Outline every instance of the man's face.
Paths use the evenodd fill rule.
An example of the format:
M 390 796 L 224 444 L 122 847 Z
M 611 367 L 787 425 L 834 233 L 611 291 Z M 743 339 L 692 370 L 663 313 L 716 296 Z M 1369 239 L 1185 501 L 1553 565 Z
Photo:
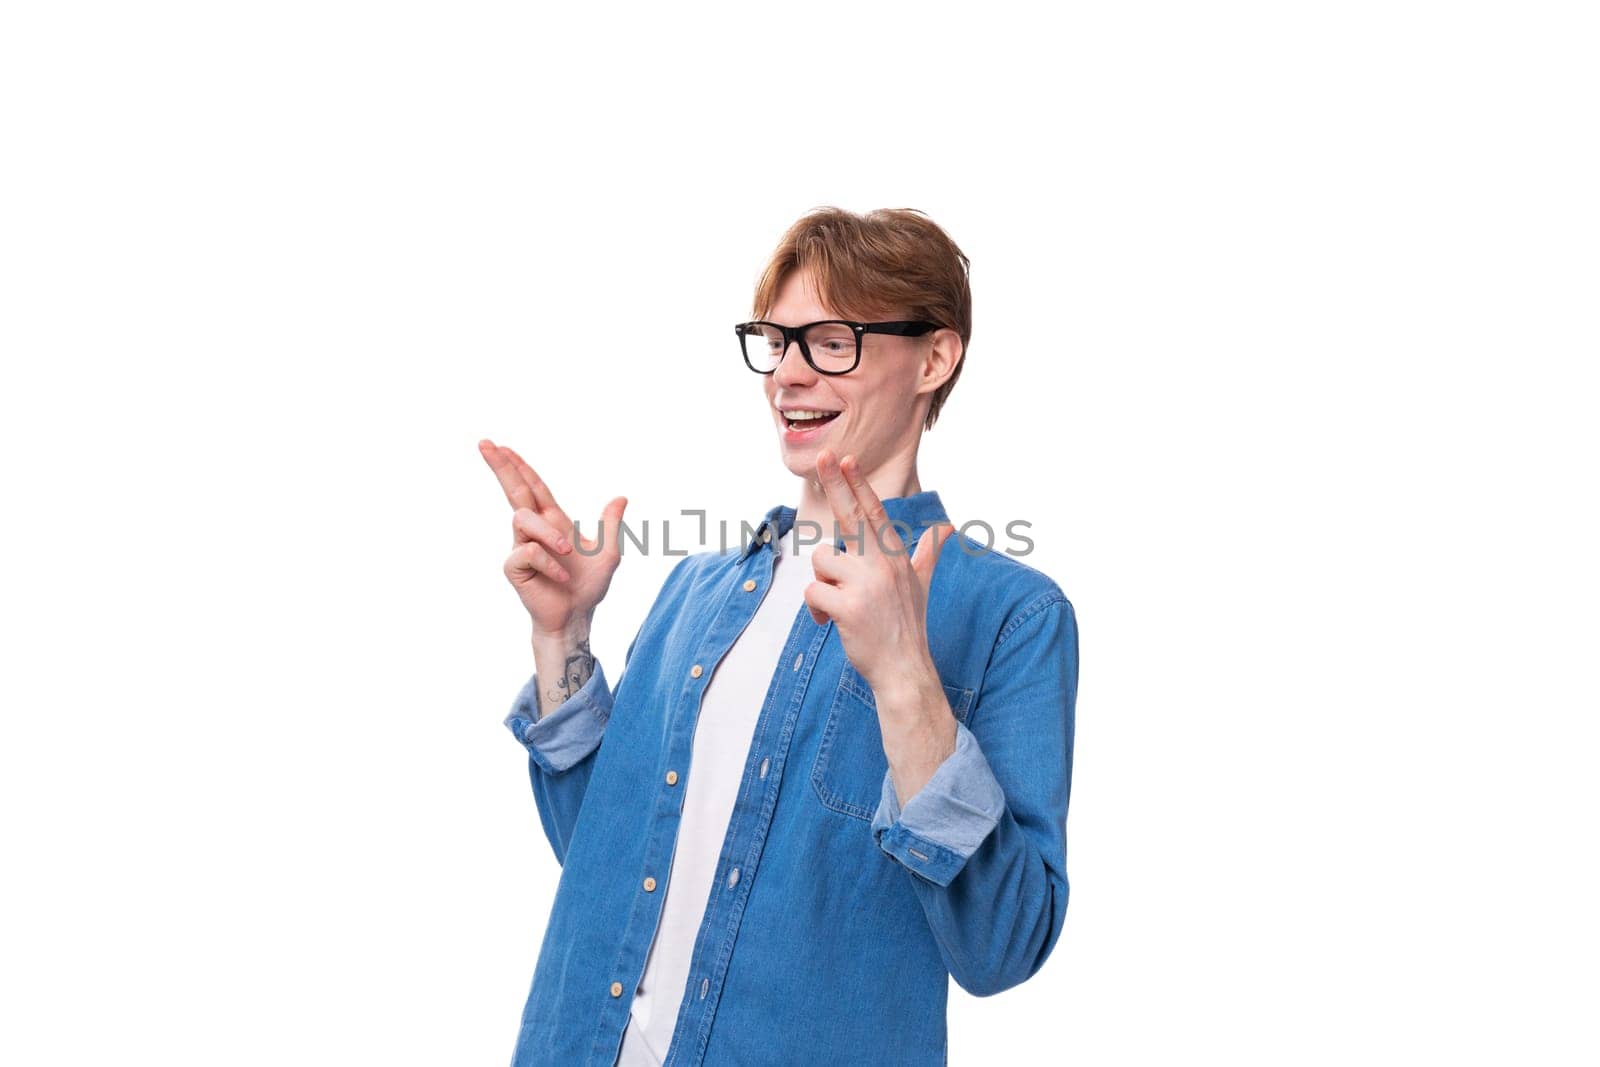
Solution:
M 867 477 L 892 456 L 914 448 L 920 432 L 920 406 L 915 402 L 929 343 L 925 339 L 867 333 L 864 337 L 858 367 L 844 375 L 821 375 L 804 360 L 797 343 L 791 343 L 776 371 L 762 379 L 785 465 L 794 475 L 815 479 L 817 454 L 825 444 L 839 457 L 854 454 Z M 797 326 L 820 320 L 846 318 L 819 303 L 808 274 L 796 271 L 786 279 L 765 319 L 782 325 Z M 794 423 L 786 412 L 836 412 L 831 418 Z M 871 321 L 887 321 L 912 317 L 902 311 L 872 317 Z

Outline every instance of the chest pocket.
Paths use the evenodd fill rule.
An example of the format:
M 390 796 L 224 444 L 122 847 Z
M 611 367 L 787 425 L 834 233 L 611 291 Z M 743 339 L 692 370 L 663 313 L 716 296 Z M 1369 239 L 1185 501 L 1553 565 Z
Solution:
M 870 822 L 879 805 L 884 779 L 888 767 L 873 694 L 867 681 L 847 662 L 833 698 L 812 767 L 811 780 L 817 796 L 827 808 Z M 975 690 L 946 684 L 942 686 L 957 721 L 965 723 Z

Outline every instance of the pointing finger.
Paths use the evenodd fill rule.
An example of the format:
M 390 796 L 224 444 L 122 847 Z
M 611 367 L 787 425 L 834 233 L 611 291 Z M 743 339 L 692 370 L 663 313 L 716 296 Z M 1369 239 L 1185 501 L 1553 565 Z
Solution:
M 848 547 L 865 532 L 866 519 L 859 509 L 859 504 L 842 473 L 836 456 L 830 449 L 824 448 L 819 453 L 817 459 L 818 480 L 833 512 L 838 531 L 836 536 L 846 540 Z M 859 552 L 866 550 L 864 545 L 855 550 Z
M 520 455 L 507 446 L 503 446 L 505 451 L 510 457 L 520 475 L 532 493 L 538 510 L 552 509 L 566 516 L 555 499 L 552 492 L 544 481 Z
M 854 455 L 847 455 L 841 462 L 840 467 L 873 536 L 871 540 L 875 546 L 890 554 L 903 555 L 905 550 L 904 544 L 886 512 L 880 499 L 861 473 L 857 459 Z
M 536 502 L 531 490 L 524 480 L 508 450 L 484 438 L 479 443 L 480 453 L 495 475 L 513 509 L 536 508 Z

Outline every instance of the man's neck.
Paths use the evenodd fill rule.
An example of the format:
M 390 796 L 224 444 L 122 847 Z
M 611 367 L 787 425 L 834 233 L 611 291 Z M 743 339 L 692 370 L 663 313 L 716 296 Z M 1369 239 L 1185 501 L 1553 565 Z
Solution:
M 917 471 L 915 449 L 907 454 L 895 456 L 872 471 L 865 472 L 866 481 L 880 500 L 911 496 L 922 491 Z M 803 479 L 799 504 L 796 510 L 795 523 L 807 537 L 816 536 L 819 529 L 822 542 L 831 542 L 836 521 L 833 509 L 814 472 L 810 477 Z M 816 526 L 800 525 L 807 522 Z

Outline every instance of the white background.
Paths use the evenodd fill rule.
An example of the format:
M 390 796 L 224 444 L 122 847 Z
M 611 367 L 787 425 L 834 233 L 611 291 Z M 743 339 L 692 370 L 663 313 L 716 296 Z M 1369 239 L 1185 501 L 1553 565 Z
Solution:
M 524 615 L 501 575 L 509 512 L 474 445 L 484 435 L 518 446 L 586 522 L 619 493 L 634 521 L 696 507 L 735 523 L 793 498 L 754 377 L 739 365 L 730 330 L 782 229 L 813 205 L 920 207 L 971 255 L 976 311 L 970 361 L 920 465 L 956 517 L 1022 516 L 1080 616 L 1082 666 L 1069 845 L 1072 901 L 1061 942 L 1035 980 L 992 999 L 951 991 L 952 1064 L 1594 1063 L 1596 1055 L 1596 400 L 1596 35 L 1575 4 L 1105 4 L 1056 12 L 1005 4 L 535 10 L 533 4 L 279 4 L 9 5 L 0 24 L 0 460 L 3 464 L 2 1061 L 13 1064 L 502 1064 L 510 1051 L 559 870 L 538 825 L 522 751 L 500 722 L 531 666 Z M 596 650 L 613 673 L 672 559 L 626 559 L 599 620 Z

